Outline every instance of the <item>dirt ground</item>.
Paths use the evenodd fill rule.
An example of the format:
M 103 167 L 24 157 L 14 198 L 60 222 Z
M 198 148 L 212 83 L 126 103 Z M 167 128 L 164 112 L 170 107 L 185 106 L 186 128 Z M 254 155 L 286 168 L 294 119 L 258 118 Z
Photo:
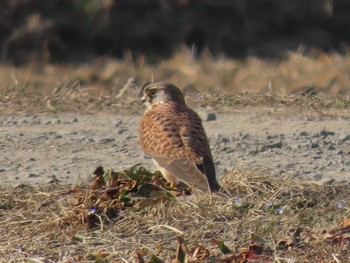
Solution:
M 117 170 L 124 169 L 136 164 L 155 169 L 149 157 L 145 156 L 139 146 L 138 128 L 141 115 L 120 115 L 109 112 L 92 114 L 68 113 L 24 114 L 0 114 L 0 149 L 3 154 L 0 160 L 0 185 L 13 186 L 20 184 L 78 183 L 89 180 L 94 169 L 99 165 Z M 249 171 L 262 171 L 269 175 L 283 178 L 287 177 L 324 182 L 343 181 L 350 182 L 350 121 L 345 110 L 336 110 L 330 118 L 310 111 L 297 113 L 287 108 L 279 110 L 261 107 L 232 109 L 224 112 L 214 111 L 217 119 L 204 122 L 215 161 L 221 171 L 219 177 L 234 168 Z M 211 111 L 194 108 L 204 117 Z

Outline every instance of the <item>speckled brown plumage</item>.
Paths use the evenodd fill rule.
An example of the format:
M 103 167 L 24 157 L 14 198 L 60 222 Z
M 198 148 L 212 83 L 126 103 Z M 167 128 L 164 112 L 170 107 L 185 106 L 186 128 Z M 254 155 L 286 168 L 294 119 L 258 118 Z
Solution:
M 156 83 L 145 87 L 143 100 L 149 105 L 141 121 L 140 131 L 141 145 L 145 153 L 151 155 L 159 169 L 169 182 L 176 183 L 182 181 L 205 192 L 213 191 L 217 191 L 220 187 L 216 180 L 214 165 L 207 137 L 203 128 L 201 120 L 195 112 L 187 107 L 181 91 L 175 86 L 169 83 Z

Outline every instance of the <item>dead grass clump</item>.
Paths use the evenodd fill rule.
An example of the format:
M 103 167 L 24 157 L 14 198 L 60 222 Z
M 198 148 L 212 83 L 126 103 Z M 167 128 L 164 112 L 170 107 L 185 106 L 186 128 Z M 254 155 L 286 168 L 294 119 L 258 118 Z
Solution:
M 84 114 L 94 113 L 100 111 L 117 111 L 121 114 L 134 114 L 140 112 L 143 107 L 138 97 L 133 96 L 128 99 L 119 100 L 108 95 L 98 90 L 82 89 L 79 81 L 69 80 L 66 82 L 57 84 L 55 89 L 46 91 L 42 94 L 33 91 L 26 83 L 22 83 L 23 86 L 10 87 L 1 91 L 0 98 L 0 109 L 10 114 L 15 114 L 21 112 L 34 112 L 38 113 L 43 112 L 51 112 L 55 113 L 76 111 Z M 133 93 L 138 92 L 133 90 Z
M 155 65 L 148 63 L 144 57 L 133 58 L 132 54 L 127 54 L 123 60 L 99 59 L 91 63 L 78 66 L 67 65 L 61 66 L 31 64 L 23 68 L 0 67 L 0 76 L 2 80 L 0 87 L 0 100 L 2 108 L 7 111 L 49 111 L 53 112 L 66 111 L 94 112 L 102 110 L 108 110 L 131 113 L 141 112 L 142 107 L 139 102 L 140 87 L 146 82 L 159 81 L 167 81 L 175 83 L 183 90 L 190 101 L 205 106 L 224 106 L 231 108 L 236 105 L 271 106 L 286 106 L 295 105 L 315 109 L 327 107 L 348 108 L 350 104 L 349 84 L 350 60 L 349 55 L 330 54 L 318 53 L 306 55 L 301 51 L 287 54 L 284 60 L 269 60 L 252 57 L 242 60 L 236 60 L 228 59 L 222 56 L 214 57 L 206 51 L 200 58 L 195 57 L 192 51 L 186 48 L 182 48 L 169 59 Z
M 350 185 L 335 184 L 321 185 L 315 183 L 295 181 L 283 178 L 272 178 L 257 172 L 246 173 L 235 170 L 224 177 L 221 182 L 223 189 L 222 193 L 211 195 L 195 192 L 174 191 L 168 188 L 163 178 L 141 168 L 122 172 L 97 170 L 95 181 L 92 186 L 81 186 L 77 187 L 56 185 L 41 187 L 20 186 L 15 188 L 2 188 L 0 196 L 0 257 L 9 262 L 17 260 L 34 260 L 38 262 L 60 261 L 65 262 L 155 262 L 158 258 L 168 263 L 175 259 L 179 262 L 255 262 L 346 262 L 350 259 L 349 249 L 350 243 L 349 227 L 350 209 L 349 197 Z

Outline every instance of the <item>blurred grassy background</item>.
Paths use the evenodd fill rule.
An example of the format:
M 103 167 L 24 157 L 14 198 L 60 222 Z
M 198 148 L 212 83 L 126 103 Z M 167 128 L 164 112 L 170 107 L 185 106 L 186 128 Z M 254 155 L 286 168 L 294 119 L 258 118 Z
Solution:
M 132 76 L 138 85 L 148 81 L 170 80 L 186 90 L 213 92 L 219 91 L 225 94 L 248 93 L 260 93 L 269 95 L 303 93 L 313 94 L 320 93 L 333 97 L 349 96 L 350 62 L 348 52 L 348 44 L 350 40 L 350 18 L 347 14 L 350 9 L 350 2 L 343 0 L 288 1 L 284 0 L 238 0 L 234 1 L 158 0 L 83 0 L 5 0 L 0 2 L 0 44 L 1 48 L 0 89 L 12 89 L 20 86 L 30 91 L 44 94 L 65 82 L 79 82 L 79 87 L 93 94 L 115 95 Z

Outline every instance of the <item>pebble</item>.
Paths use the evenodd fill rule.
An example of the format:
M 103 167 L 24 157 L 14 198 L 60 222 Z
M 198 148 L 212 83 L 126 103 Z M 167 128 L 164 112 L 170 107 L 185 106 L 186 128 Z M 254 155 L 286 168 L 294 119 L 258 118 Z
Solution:
M 328 146 L 328 150 L 336 150 L 335 146 L 331 144 L 331 145 Z
M 42 124 L 41 120 L 40 119 L 36 119 L 31 123 L 34 125 L 38 125 Z
M 302 137 L 307 137 L 310 135 L 306 132 L 304 131 L 300 133 L 299 136 Z
M 123 125 L 123 121 L 122 120 L 118 120 L 120 121 L 117 121 L 114 127 L 118 128 L 119 127 L 122 125 Z
M 121 134 L 125 132 L 129 130 L 128 129 L 123 127 L 119 127 L 117 130 L 117 133 L 120 134 Z
M 104 138 L 98 141 L 100 142 L 98 143 L 107 144 L 115 141 L 115 139 L 110 137 L 111 138 Z
M 266 151 L 267 149 L 282 148 L 283 145 L 282 142 L 277 142 L 279 143 L 268 144 L 270 145 L 265 145 L 260 148 L 260 152 Z
M 212 112 L 209 112 L 205 110 L 201 110 L 197 111 L 197 112 L 199 116 L 203 122 L 213 121 L 217 119 L 216 116 L 216 114 Z
M 343 142 L 348 141 L 350 140 L 350 134 L 348 135 L 346 135 L 342 140 Z
M 32 173 L 29 173 L 28 177 L 31 178 L 40 177 L 40 175 Z
M 325 138 L 329 136 L 331 136 L 335 135 L 335 132 L 332 132 L 324 130 L 320 132 L 320 135 L 324 137 Z
M 51 175 L 50 177 L 49 175 L 49 178 L 46 182 L 46 184 L 54 184 L 59 183 L 62 181 L 58 179 L 55 175 Z
M 312 143 L 311 146 L 311 148 L 316 149 L 314 148 L 318 148 L 321 146 L 317 143 Z
M 218 143 L 223 143 L 223 145 L 228 145 L 226 144 L 230 143 L 230 139 L 223 137 L 221 137 L 218 141 L 220 142 Z

